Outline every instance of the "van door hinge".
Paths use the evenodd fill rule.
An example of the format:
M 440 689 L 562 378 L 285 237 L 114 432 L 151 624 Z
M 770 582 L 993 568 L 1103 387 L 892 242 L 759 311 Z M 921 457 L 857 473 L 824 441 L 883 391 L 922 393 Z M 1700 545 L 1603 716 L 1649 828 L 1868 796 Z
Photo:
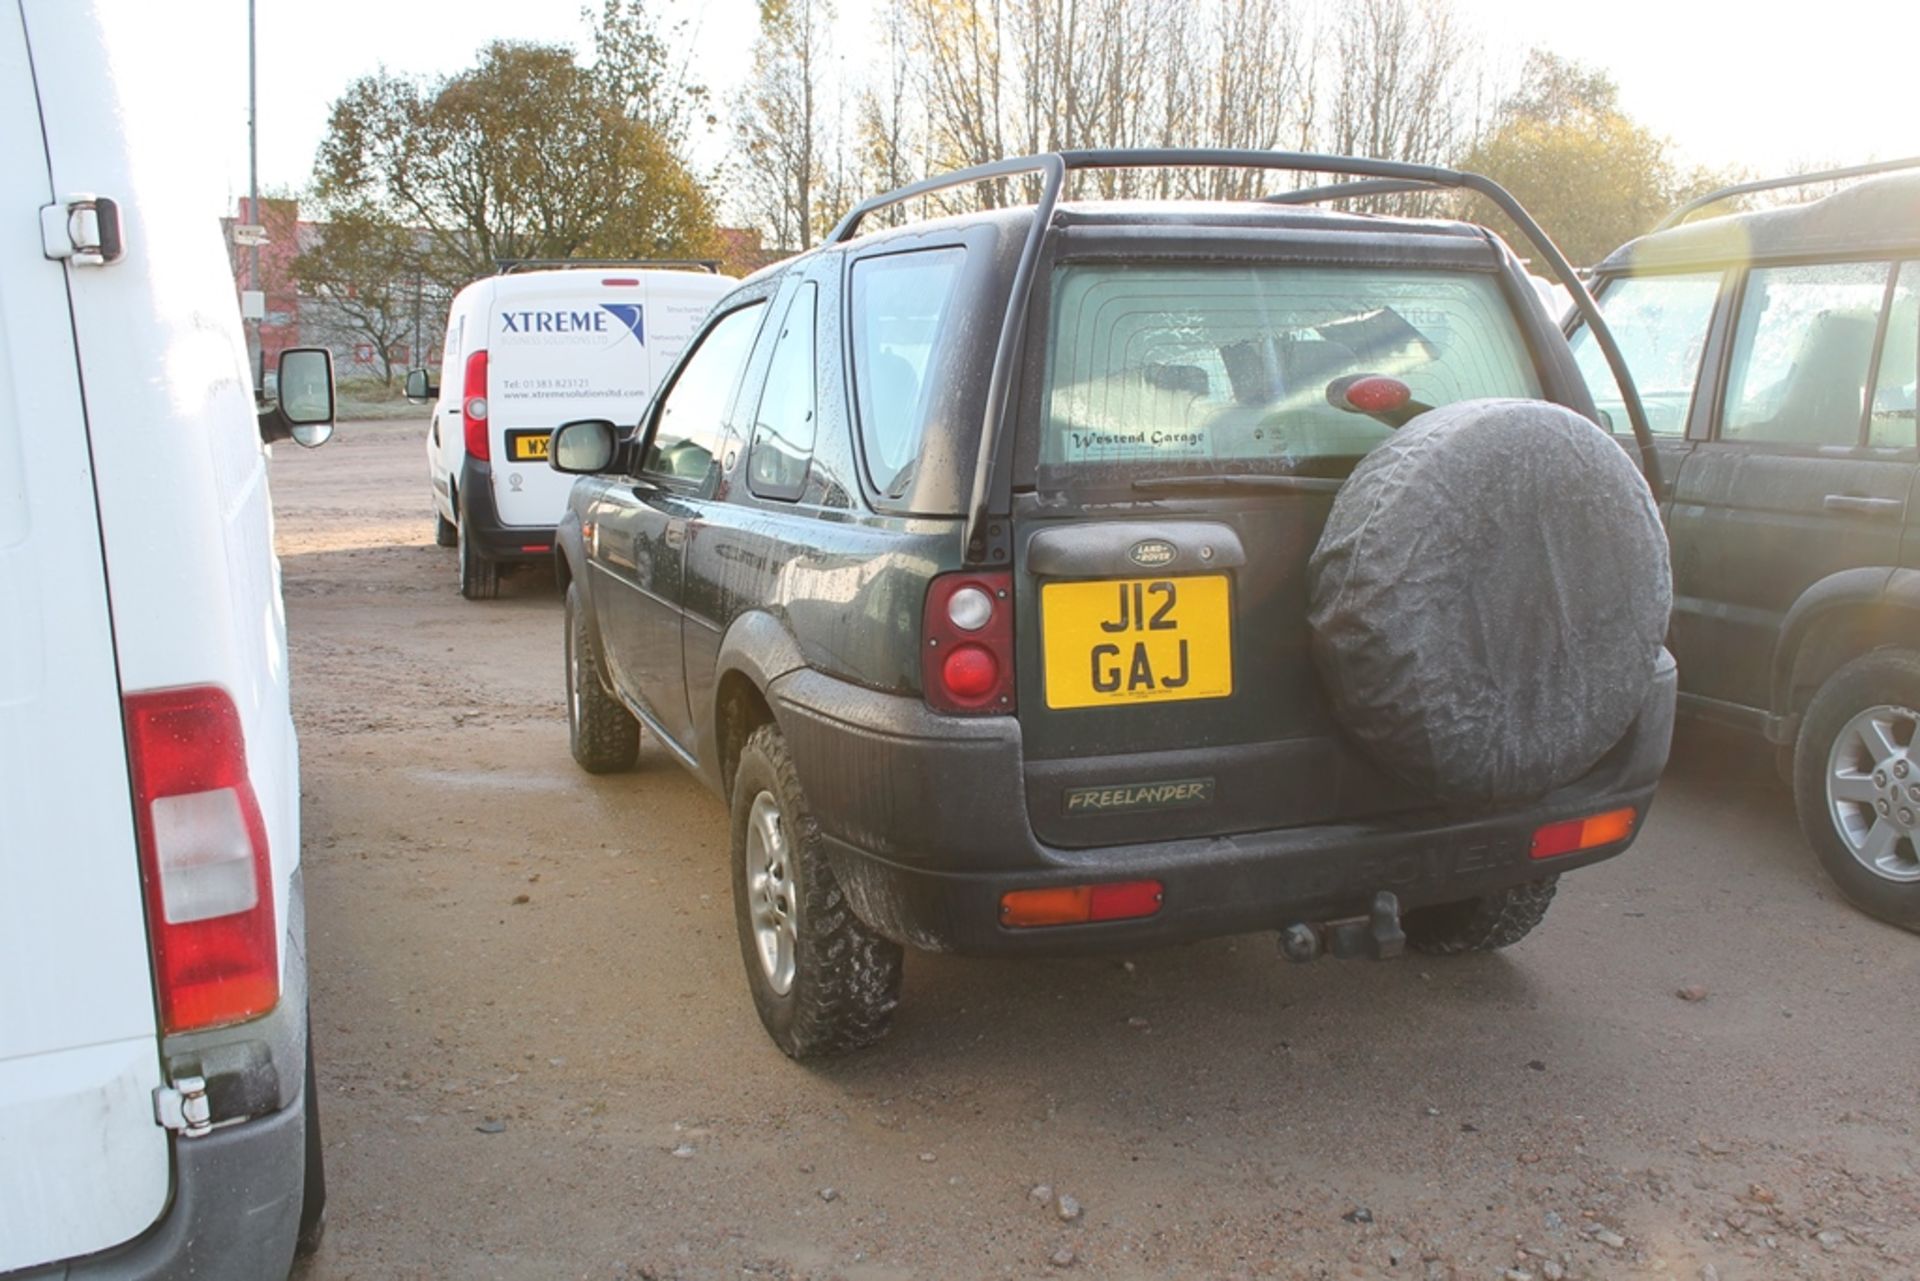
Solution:
M 176 1079 L 173 1085 L 157 1087 L 153 1093 L 154 1110 L 157 1123 L 168 1130 L 176 1131 L 187 1137 L 200 1137 L 213 1129 L 205 1079 L 196 1075 Z
M 69 261 L 75 266 L 103 266 L 118 261 L 124 254 L 119 205 L 110 198 L 89 193 L 75 193 L 67 196 L 63 202 L 41 207 L 43 251 L 48 259 Z

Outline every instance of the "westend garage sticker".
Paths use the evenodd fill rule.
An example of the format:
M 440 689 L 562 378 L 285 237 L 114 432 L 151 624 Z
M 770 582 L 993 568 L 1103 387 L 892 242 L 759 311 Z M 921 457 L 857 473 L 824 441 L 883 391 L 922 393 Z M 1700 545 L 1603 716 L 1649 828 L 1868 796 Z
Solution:
M 1160 782 L 1073 788 L 1064 793 L 1066 814 L 1109 813 L 1208 804 L 1214 799 L 1215 780 L 1210 777 Z

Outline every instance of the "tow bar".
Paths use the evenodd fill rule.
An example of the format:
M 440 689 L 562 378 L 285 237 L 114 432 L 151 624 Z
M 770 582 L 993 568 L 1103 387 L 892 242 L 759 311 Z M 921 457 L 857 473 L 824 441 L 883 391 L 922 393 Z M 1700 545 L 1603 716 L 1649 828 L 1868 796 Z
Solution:
M 1389 891 L 1379 891 L 1374 897 L 1370 915 L 1317 923 L 1298 922 L 1281 929 L 1278 942 L 1281 955 L 1296 963 L 1311 962 L 1323 951 L 1339 959 L 1369 958 L 1379 960 L 1399 956 L 1404 952 L 1406 939 L 1400 920 L 1400 907 L 1397 895 Z

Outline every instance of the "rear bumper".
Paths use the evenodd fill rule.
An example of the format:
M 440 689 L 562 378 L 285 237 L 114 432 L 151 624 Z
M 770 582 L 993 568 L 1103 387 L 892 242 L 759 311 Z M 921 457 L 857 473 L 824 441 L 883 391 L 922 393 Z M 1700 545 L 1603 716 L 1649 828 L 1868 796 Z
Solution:
M 1530 858 L 1531 834 L 1544 824 L 1631 804 L 1643 822 L 1667 756 L 1673 724 L 1676 673 L 1667 656 L 1630 732 L 1587 776 L 1523 808 L 1468 817 L 1408 815 L 1211 837 L 1070 849 L 1043 845 L 1028 826 L 1018 727 L 1013 719 L 937 717 L 916 700 L 878 694 L 805 670 L 780 678 L 770 690 L 835 871 L 861 917 L 891 938 L 923 949 L 980 954 L 1055 953 L 1145 946 L 1365 914 L 1377 891 L 1393 890 L 1405 910 L 1467 898 L 1595 863 L 1625 851 L 1632 839 L 1544 861 Z M 1165 888 L 1161 910 L 1142 920 L 1036 929 L 1008 929 L 999 922 L 1000 897 L 1013 890 L 1139 879 L 1159 880 Z
M 202 1281 L 267 1281 L 288 1276 L 293 1262 L 304 1191 L 305 1092 L 283 1111 L 220 1129 L 198 1139 L 177 1139 L 174 1144 L 175 1194 L 168 1212 L 145 1236 L 113 1252 L 11 1277 L 9 1281 L 121 1281 L 189 1277 Z
M 494 497 L 491 464 L 465 456 L 462 462 L 458 487 L 462 510 L 456 517 L 466 523 L 466 535 L 490 561 L 551 561 L 555 540 L 555 526 L 509 526 L 502 523 Z

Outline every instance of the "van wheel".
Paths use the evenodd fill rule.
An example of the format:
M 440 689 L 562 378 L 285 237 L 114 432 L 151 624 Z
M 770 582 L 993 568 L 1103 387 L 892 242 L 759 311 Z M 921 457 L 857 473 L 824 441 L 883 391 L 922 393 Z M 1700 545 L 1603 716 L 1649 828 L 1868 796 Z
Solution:
M 1875 651 L 1842 666 L 1816 693 L 1803 720 L 1795 751 L 1795 801 L 1803 832 L 1827 873 L 1851 902 L 1875 917 L 1920 932 L 1920 653 L 1900 648 Z
M 733 892 L 737 930 L 752 997 L 764 1027 L 782 1051 L 795 1059 L 835 1054 L 871 1044 L 885 1035 L 898 1000 L 903 950 L 871 929 L 855 915 L 821 850 L 817 825 L 804 796 L 784 738 L 775 724 L 754 729 L 744 747 L 736 770 L 731 803 Z
M 453 548 L 458 546 L 458 532 L 455 524 L 435 510 L 435 543 L 439 548 Z
M 1401 923 L 1409 946 L 1425 954 L 1448 955 L 1497 950 L 1519 942 L 1541 923 L 1554 897 L 1558 878 L 1552 876 L 1482 896 L 1453 903 L 1417 909 L 1406 914 Z
M 608 690 L 596 639 L 590 631 L 578 582 L 568 584 L 565 596 L 565 651 L 570 747 L 574 760 L 589 773 L 608 773 L 632 769 L 638 754 L 640 728 L 637 719 Z
M 484 554 L 469 535 L 471 522 L 464 503 L 462 502 L 456 531 L 457 539 L 460 593 L 468 600 L 492 599 L 497 597 L 499 588 L 499 566 Z
M 312 1255 L 319 1249 L 325 1230 L 326 1192 L 316 1073 L 314 1069 L 311 1025 L 309 1021 L 303 1104 L 305 1113 L 304 1176 L 302 1205 L 296 1241 L 296 1253 L 303 1257 Z

